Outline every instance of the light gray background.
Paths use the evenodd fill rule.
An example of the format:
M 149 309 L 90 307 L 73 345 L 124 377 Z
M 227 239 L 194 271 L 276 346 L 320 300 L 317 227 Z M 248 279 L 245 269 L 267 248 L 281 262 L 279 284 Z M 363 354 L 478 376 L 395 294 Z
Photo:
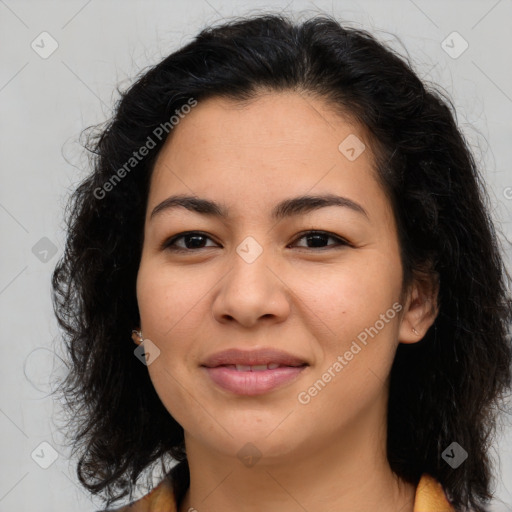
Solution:
M 64 245 L 62 215 L 67 196 L 88 169 L 77 139 L 82 128 L 106 120 L 117 97 L 115 85 L 128 86 L 139 71 L 186 43 L 204 26 L 230 16 L 280 9 L 312 15 L 323 11 L 372 31 L 403 53 L 403 49 L 390 34 L 396 34 L 403 41 L 421 77 L 443 85 L 453 98 L 458 112 L 458 122 L 467 136 L 484 171 L 498 228 L 510 239 L 512 212 L 512 151 L 512 73 L 511 44 L 512 0 L 444 1 L 408 0 L 376 1 L 334 1 L 246 2 L 228 0 L 130 1 L 36 1 L 0 0 L 0 163 L 3 183 L 0 192 L 1 263 L 0 280 L 0 306 L 2 339 L 0 421 L 1 437 L 0 512 L 94 511 L 102 506 L 100 500 L 91 500 L 78 485 L 68 450 L 62 443 L 57 405 L 50 397 L 49 374 L 53 367 L 55 379 L 61 372 L 59 334 L 50 301 L 50 275 Z M 494 512 L 512 511 L 512 431 L 509 420 L 495 448 L 498 478 Z M 442 43 L 455 30 L 470 46 L 455 59 L 443 50 Z M 49 58 L 43 58 L 30 47 L 34 39 L 42 52 L 51 49 L 48 36 L 38 36 L 46 30 L 59 46 Z M 463 40 L 451 37 L 448 42 L 458 54 Z M 52 462 L 52 452 L 58 457 L 46 470 L 39 466 Z M 506 247 L 509 264 L 512 252 Z

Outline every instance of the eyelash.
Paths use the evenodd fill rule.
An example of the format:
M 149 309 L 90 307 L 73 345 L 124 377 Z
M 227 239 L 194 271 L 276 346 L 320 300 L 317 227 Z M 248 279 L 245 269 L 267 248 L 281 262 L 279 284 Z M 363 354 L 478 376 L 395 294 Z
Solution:
M 196 252 L 199 250 L 210 248 L 208 247 L 204 247 L 193 249 L 184 248 L 173 245 L 178 240 L 192 235 L 199 236 L 212 240 L 207 234 L 199 231 L 188 231 L 186 232 L 180 233 L 164 241 L 161 247 L 161 250 L 166 250 L 179 253 Z M 303 238 L 310 236 L 320 235 L 337 240 L 337 245 L 317 248 L 311 247 L 301 247 L 301 249 L 313 250 L 316 249 L 322 251 L 331 248 L 336 248 L 342 246 L 352 246 L 351 244 L 342 238 L 329 232 L 317 230 L 311 230 L 302 233 L 299 237 L 295 239 L 295 242 Z

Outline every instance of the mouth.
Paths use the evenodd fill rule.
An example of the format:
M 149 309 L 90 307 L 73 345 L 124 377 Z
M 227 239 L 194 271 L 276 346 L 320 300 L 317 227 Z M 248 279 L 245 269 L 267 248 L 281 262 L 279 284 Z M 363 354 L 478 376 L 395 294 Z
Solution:
M 305 363 L 301 365 L 285 365 L 277 363 L 269 363 L 267 364 L 248 365 L 240 364 L 229 364 L 216 366 L 215 368 L 223 367 L 238 371 L 245 372 L 259 372 L 267 370 L 274 370 L 280 368 L 297 368 L 308 365 Z
M 202 367 L 214 384 L 226 391 L 239 395 L 253 396 L 268 393 L 282 387 L 298 378 L 301 373 L 306 369 L 308 365 L 294 366 L 280 366 L 271 369 L 264 365 L 258 365 L 257 367 L 265 366 L 265 368 L 255 370 L 251 367 L 241 370 L 236 368 L 237 365 L 223 365 L 211 368 L 207 367 Z
M 268 369 L 276 369 L 281 366 L 292 367 L 297 367 L 309 364 L 305 359 L 283 351 L 270 348 L 264 348 L 249 350 L 235 349 L 235 348 L 218 352 L 206 358 L 201 365 L 206 367 L 213 368 L 221 366 L 231 366 L 240 371 L 262 371 Z
M 238 395 L 253 396 L 268 393 L 289 384 L 299 377 L 309 364 L 301 358 L 284 352 L 271 349 L 264 349 L 249 351 L 232 349 L 211 355 L 200 367 L 208 376 L 211 382 L 225 391 Z

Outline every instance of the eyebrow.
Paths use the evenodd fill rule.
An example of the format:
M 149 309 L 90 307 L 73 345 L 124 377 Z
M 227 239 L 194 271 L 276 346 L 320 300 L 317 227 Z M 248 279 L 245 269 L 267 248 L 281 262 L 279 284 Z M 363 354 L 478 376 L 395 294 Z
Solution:
M 271 218 L 276 221 L 289 217 L 308 213 L 312 211 L 331 206 L 335 206 L 348 208 L 364 216 L 369 219 L 367 211 L 358 203 L 348 198 L 332 194 L 325 194 L 321 195 L 305 195 L 287 199 L 280 202 L 271 210 Z M 165 211 L 180 207 L 203 215 L 217 217 L 226 220 L 229 216 L 229 210 L 225 205 L 206 199 L 193 196 L 183 195 L 174 195 L 167 198 L 156 206 L 153 210 L 150 216 L 150 220 Z

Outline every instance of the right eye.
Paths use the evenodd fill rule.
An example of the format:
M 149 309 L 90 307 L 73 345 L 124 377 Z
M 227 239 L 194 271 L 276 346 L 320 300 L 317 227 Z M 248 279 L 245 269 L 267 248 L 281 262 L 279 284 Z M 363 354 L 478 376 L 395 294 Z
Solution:
M 161 247 L 162 250 L 167 250 L 175 252 L 186 252 L 193 251 L 196 249 L 202 249 L 204 244 L 204 240 L 212 240 L 210 237 L 203 233 L 198 231 L 188 231 L 176 235 L 164 241 Z M 184 240 L 184 246 L 175 244 L 179 240 Z

